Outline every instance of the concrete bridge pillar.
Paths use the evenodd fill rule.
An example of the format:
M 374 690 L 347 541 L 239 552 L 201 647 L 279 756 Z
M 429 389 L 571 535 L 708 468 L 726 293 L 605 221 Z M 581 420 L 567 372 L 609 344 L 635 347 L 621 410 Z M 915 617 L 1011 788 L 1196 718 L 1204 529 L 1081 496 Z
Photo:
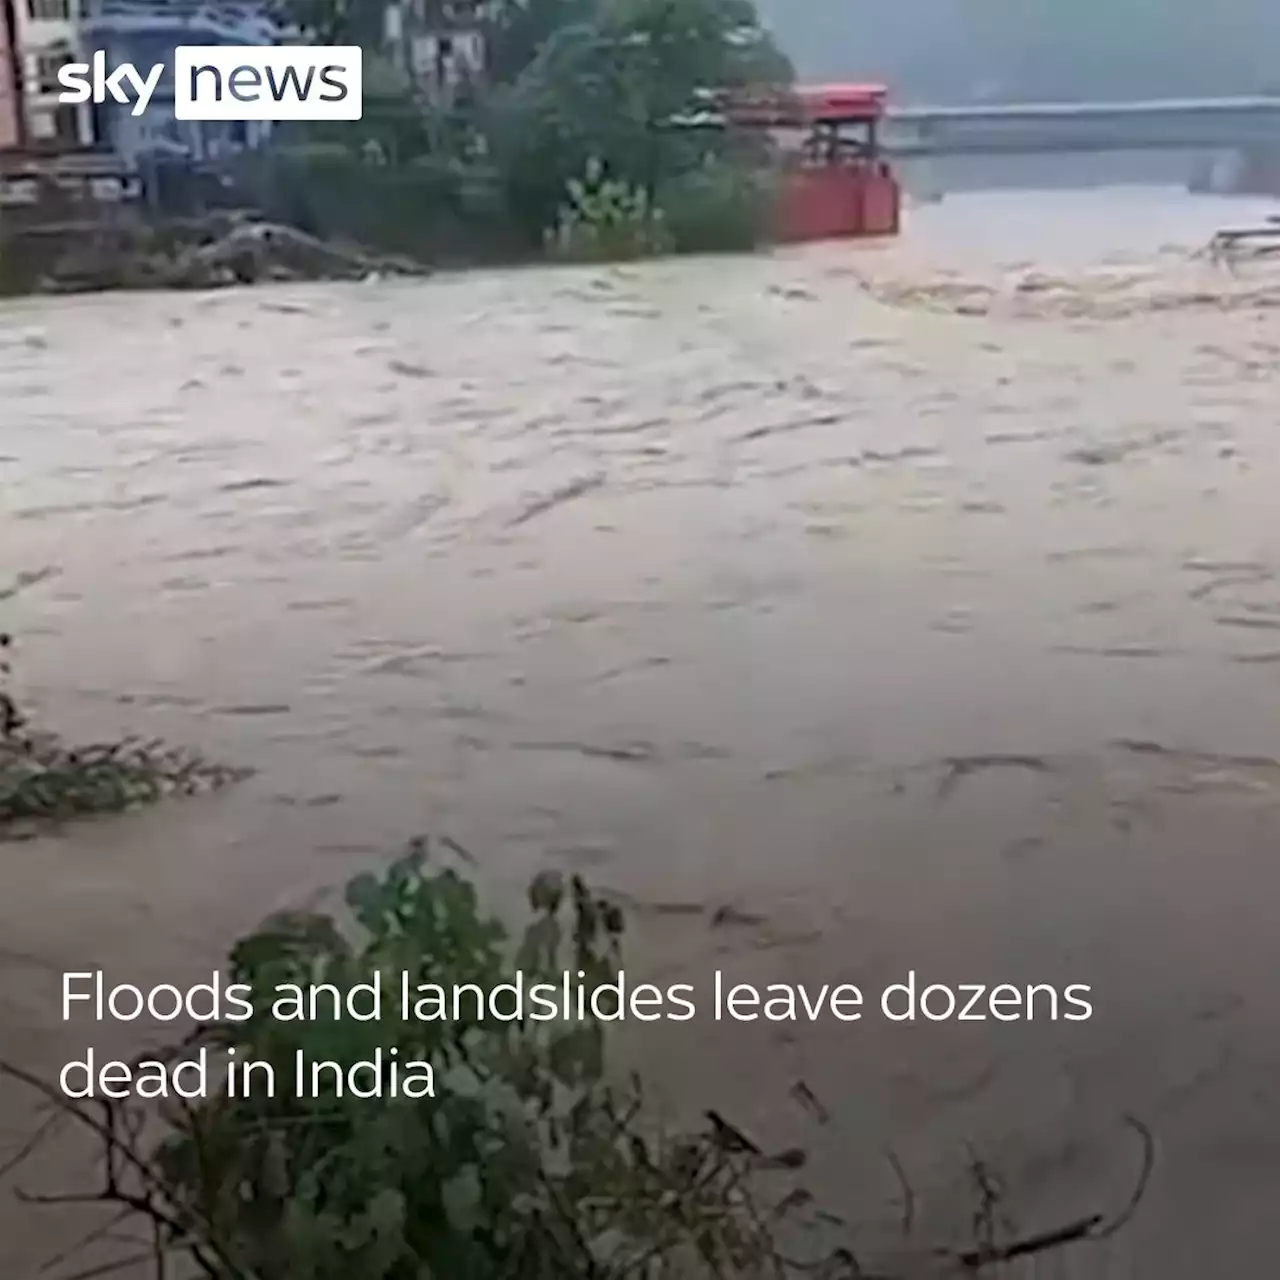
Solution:
M 918 157 L 897 162 L 896 169 L 904 191 L 916 203 L 939 203 L 944 197 L 946 188 L 936 160 L 931 157 Z
M 910 149 L 918 149 L 920 153 L 898 160 L 896 168 L 904 190 L 917 203 L 936 203 L 944 197 L 945 187 L 937 160 L 937 148 L 945 130 L 937 121 L 924 121 L 897 132 L 896 140 Z
M 1190 191 L 1220 195 L 1245 194 L 1280 194 L 1280 148 L 1270 147 L 1222 149 L 1202 158 L 1196 167 L 1188 184 Z
M 1213 154 L 1210 159 L 1208 173 L 1208 190 L 1214 194 L 1232 194 L 1242 191 L 1246 177 L 1247 163 L 1245 154 L 1239 147 L 1220 151 Z

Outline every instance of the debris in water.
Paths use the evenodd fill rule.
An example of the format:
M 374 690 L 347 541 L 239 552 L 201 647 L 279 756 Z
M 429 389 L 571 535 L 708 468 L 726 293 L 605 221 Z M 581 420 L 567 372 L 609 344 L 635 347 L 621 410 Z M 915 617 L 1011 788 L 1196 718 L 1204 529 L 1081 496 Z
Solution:
M 745 911 L 727 904 L 716 909 L 711 918 L 711 927 L 740 926 L 757 926 L 767 923 L 767 917 L 761 914 Z
M 530 503 L 509 522 L 509 527 L 517 527 L 561 505 L 602 487 L 606 481 L 602 473 L 575 480 Z
M 1052 767 L 1045 757 L 1038 755 L 1014 754 L 983 754 L 948 758 L 944 762 L 946 772 L 939 785 L 937 794 L 939 799 L 946 799 L 954 792 L 962 780 L 979 772 L 994 769 L 1015 769 L 1039 773 L 1052 772 Z
M 1280 770 L 1280 759 L 1269 756 L 1221 753 L 1196 749 L 1187 749 L 1170 746 L 1153 740 L 1121 738 L 1110 743 L 1113 748 L 1137 755 L 1154 756 L 1209 768 L 1230 767 L 1275 770 Z
M 1280 620 L 1263 617 L 1251 616 L 1220 616 L 1215 619 L 1217 625 L 1224 626 L 1251 629 L 1272 630 L 1280 630 Z
M 17 595 L 21 591 L 29 587 L 56 576 L 61 572 L 59 568 L 52 566 L 46 566 L 36 570 L 24 570 L 17 573 L 11 585 L 0 589 L 0 601 L 9 599 Z

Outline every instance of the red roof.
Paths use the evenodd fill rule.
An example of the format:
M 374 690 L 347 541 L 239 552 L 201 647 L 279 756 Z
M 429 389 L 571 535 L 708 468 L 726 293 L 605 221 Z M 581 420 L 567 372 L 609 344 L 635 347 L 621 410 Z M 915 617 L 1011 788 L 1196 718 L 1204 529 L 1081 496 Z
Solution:
M 884 108 L 888 93 L 887 86 L 873 83 L 831 84 L 812 86 L 799 86 L 793 91 L 806 111 L 815 117 L 824 116 L 853 115 L 864 113 L 880 114 Z
M 780 94 L 758 95 L 740 92 L 730 95 L 727 105 L 730 114 L 737 122 L 762 125 L 877 118 L 883 114 L 888 93 L 887 87 L 879 84 L 830 84 L 826 85 L 801 85 Z

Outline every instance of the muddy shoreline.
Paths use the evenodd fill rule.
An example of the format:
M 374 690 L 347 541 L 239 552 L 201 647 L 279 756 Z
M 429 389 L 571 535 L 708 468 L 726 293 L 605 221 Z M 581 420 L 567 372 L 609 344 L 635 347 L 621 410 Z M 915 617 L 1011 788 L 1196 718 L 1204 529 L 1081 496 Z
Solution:
M 1063 267 L 1073 305 L 1007 288 L 1019 268 L 956 270 L 971 288 L 1019 305 L 955 309 L 952 279 L 909 247 L 853 260 L 846 249 L 601 270 L 494 272 L 418 281 L 23 301 L 0 310 L 0 537 L 7 571 L 57 571 L 5 606 L 5 625 L 23 638 L 24 692 L 68 734 L 154 733 L 258 770 L 234 791 L 3 849 L 0 865 L 0 1028 L 30 1066 L 53 1067 L 86 1042 L 55 1015 L 60 970 L 101 967 L 131 982 L 198 977 L 234 935 L 277 905 L 324 901 L 335 883 L 420 830 L 446 831 L 474 852 L 499 903 L 545 862 L 580 871 L 630 904 L 636 970 L 705 984 L 716 967 L 753 981 L 890 983 L 911 968 L 940 982 L 1092 983 L 1097 1011 L 1088 1024 L 647 1028 L 627 1033 L 628 1051 L 675 1109 L 716 1103 L 783 1147 L 805 1126 L 788 1092 L 803 1077 L 837 1117 L 814 1143 L 820 1190 L 890 1227 L 896 1219 L 886 1145 L 910 1172 L 937 1235 L 963 1226 L 965 1142 L 998 1159 L 1028 1228 L 1059 1219 L 1132 1176 L 1121 1117 L 1138 1113 L 1158 1137 L 1161 1161 L 1148 1206 L 1122 1242 L 1080 1264 L 1088 1276 L 1243 1274 L 1266 1254 L 1280 1152 L 1272 978 L 1280 959 L 1274 848 L 1280 790 L 1280 551 L 1275 536 L 1280 318 L 1265 301 L 1143 306 L 1186 287 L 1186 266 L 1150 261 L 1119 291 Z M 0 1200 L 0 1271 L 20 1277 L 53 1227 Z M 17 1138 L 32 1108 L 10 1092 L 0 1101 L 0 1135 Z M 1195 278 L 1200 294 L 1268 287 Z
M 7 229 L 0 259 L 0 297 L 63 295 L 120 291 L 202 291 L 261 283 L 342 282 L 428 276 L 432 268 L 411 259 L 366 251 L 359 247 L 320 240 L 292 226 L 271 222 L 246 212 L 226 212 L 201 218 L 146 221 L 37 223 Z

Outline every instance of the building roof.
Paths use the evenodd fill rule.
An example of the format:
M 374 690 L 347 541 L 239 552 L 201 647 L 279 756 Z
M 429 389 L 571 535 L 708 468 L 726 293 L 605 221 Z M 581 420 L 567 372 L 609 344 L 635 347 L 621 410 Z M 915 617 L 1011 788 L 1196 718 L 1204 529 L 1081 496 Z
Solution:
M 886 86 L 875 84 L 831 84 L 827 85 L 800 85 L 786 90 L 716 95 L 716 108 L 738 124 L 766 127 L 804 125 L 827 121 L 879 119 L 884 113 L 888 94 Z
M 799 86 L 793 91 L 807 113 L 816 118 L 846 114 L 881 114 L 888 96 L 887 86 L 873 83 L 847 83 Z
M 264 44 L 280 42 L 295 34 L 282 26 L 266 3 L 236 2 L 229 0 L 86 0 L 83 24 L 89 30 L 121 32 L 138 31 L 170 31 L 179 33 L 219 35 L 237 42 Z

